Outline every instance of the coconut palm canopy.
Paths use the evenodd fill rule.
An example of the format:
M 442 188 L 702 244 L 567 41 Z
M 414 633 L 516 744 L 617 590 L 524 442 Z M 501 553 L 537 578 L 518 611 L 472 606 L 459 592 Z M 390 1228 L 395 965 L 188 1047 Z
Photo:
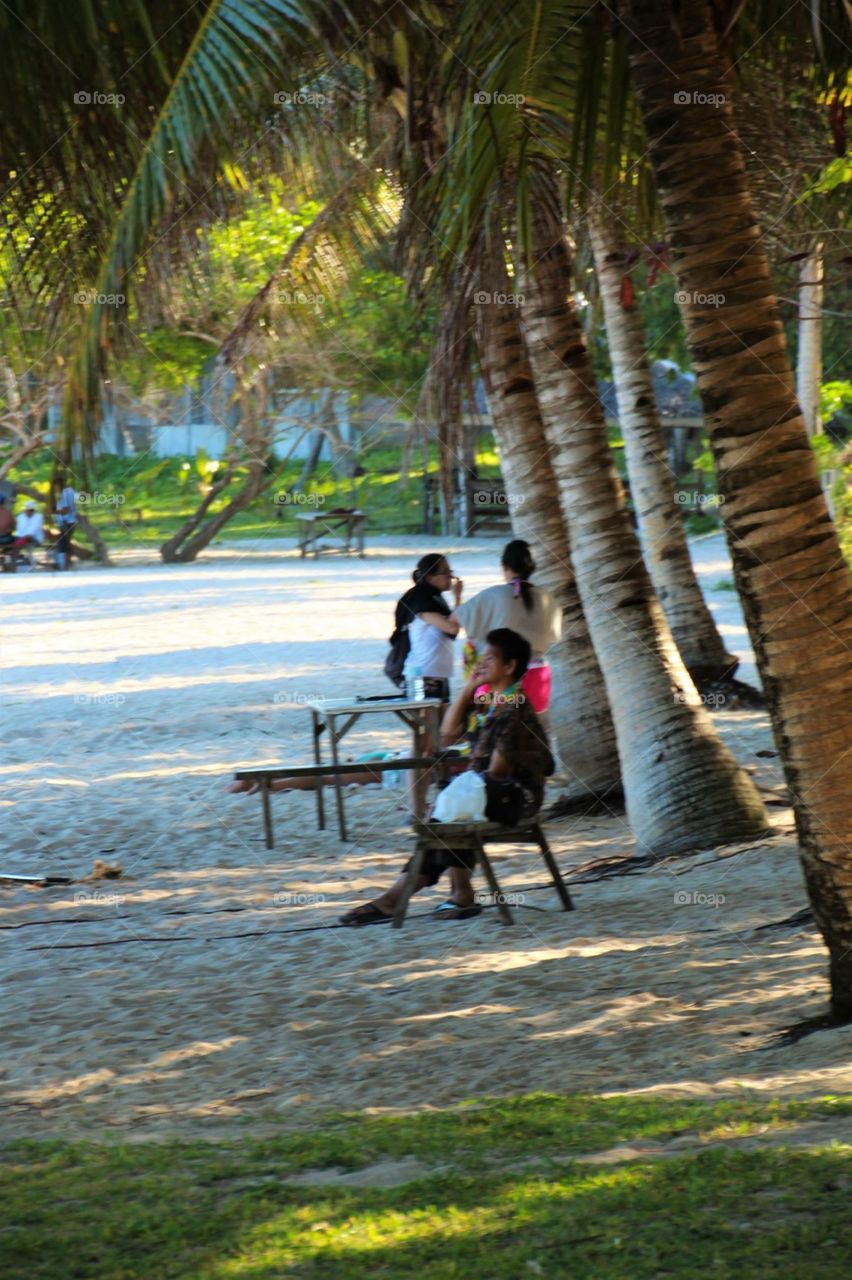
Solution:
M 229 192 L 250 173 L 276 163 L 330 197 L 329 178 L 346 179 L 344 149 L 360 164 L 389 129 L 380 106 L 394 105 L 405 122 L 404 153 L 416 156 L 424 130 L 434 135 L 436 151 L 410 203 L 428 254 L 447 263 L 470 235 L 499 175 L 517 178 L 519 229 L 526 244 L 530 162 L 558 159 L 571 189 L 581 198 L 597 166 L 604 182 L 642 153 L 641 131 L 626 71 L 625 26 L 605 7 L 564 1 L 530 6 L 468 4 L 407 6 L 392 14 L 369 2 L 347 7 L 302 0 L 221 0 L 201 10 L 171 4 L 115 6 L 104 1 L 63 9 L 47 4 L 5 6 L 2 20 L 13 57 L 0 91 L 2 158 L 11 183 L 5 196 L 17 300 L 36 300 L 54 322 L 70 307 L 76 289 L 90 288 L 96 298 L 114 298 L 145 286 L 171 252 L 192 252 L 191 227 L 227 210 Z M 84 437 L 93 427 L 115 308 L 94 301 L 73 364 L 67 403 L 68 432 Z M 776 61 L 801 66 L 802 36 L 811 34 L 798 5 L 781 25 L 758 6 L 719 6 L 718 20 L 745 49 L 756 44 Z M 836 81 L 843 48 L 839 4 L 819 6 L 813 20 L 823 61 L 825 83 Z M 639 203 L 652 200 L 647 166 L 636 167 Z

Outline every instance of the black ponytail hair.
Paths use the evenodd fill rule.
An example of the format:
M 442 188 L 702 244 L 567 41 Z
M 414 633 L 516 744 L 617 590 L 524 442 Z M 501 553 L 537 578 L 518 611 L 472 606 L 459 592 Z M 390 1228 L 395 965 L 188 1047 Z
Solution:
M 441 563 L 446 562 L 447 558 L 445 554 L 441 553 L 430 553 L 421 557 L 412 575 L 414 583 L 419 583 L 423 581 L 437 570 Z
M 508 543 L 504 549 L 501 562 L 503 567 L 510 570 L 520 582 L 521 597 L 527 611 L 531 611 L 533 606 L 533 590 L 529 580 L 535 571 L 535 564 L 529 544 L 521 539 L 514 539 Z

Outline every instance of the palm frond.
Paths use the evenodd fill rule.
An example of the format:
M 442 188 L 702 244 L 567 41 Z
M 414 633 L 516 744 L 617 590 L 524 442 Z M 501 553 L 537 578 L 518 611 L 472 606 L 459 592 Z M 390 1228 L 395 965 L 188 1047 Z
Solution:
M 277 88 L 287 64 L 317 33 L 315 17 L 310 0 L 214 0 L 204 14 L 154 123 L 129 184 L 107 246 L 94 296 L 69 374 L 65 403 L 64 427 L 66 448 L 75 439 L 89 450 L 109 348 L 109 331 L 116 298 L 125 297 L 132 277 L 152 233 L 187 186 L 199 175 L 206 148 L 215 147 L 219 155 L 228 155 L 238 122 L 257 118 L 258 108 L 274 113 L 274 95 L 293 91 Z

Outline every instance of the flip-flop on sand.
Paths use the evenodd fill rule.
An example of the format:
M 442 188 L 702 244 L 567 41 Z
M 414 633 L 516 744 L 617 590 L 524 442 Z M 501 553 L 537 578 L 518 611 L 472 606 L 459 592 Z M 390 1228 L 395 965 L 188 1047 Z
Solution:
M 387 914 L 372 904 L 368 903 L 352 910 L 339 917 L 339 924 L 351 926 L 359 926 L 371 924 L 388 923 L 392 920 L 392 915 Z
M 462 920 L 472 918 L 482 913 L 482 905 L 475 904 L 464 908 L 450 899 L 436 907 L 431 914 L 433 919 L 448 920 Z

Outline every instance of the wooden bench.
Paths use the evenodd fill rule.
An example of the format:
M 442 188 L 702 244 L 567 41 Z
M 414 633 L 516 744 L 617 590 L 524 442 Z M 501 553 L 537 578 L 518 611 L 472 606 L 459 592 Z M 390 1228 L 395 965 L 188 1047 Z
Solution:
M 359 556 L 363 558 L 364 552 L 364 531 L 366 520 L 366 514 L 360 510 L 339 508 L 327 511 L 301 512 L 296 515 L 300 554 L 304 558 L 312 549 L 315 559 L 322 550 L 351 552 L 354 543 Z M 341 539 L 341 545 L 336 547 L 322 547 L 319 540 L 323 534 Z
M 41 544 L 29 545 L 20 549 L 18 555 L 18 565 L 26 564 L 28 569 L 47 568 L 55 568 L 53 549 L 49 546 L 43 543 Z
M 414 823 L 418 839 L 415 853 L 411 860 L 405 884 L 395 910 L 392 923 L 396 929 L 402 925 L 428 847 L 473 849 L 483 869 L 490 891 L 494 896 L 500 921 L 511 926 L 514 920 L 487 853 L 485 844 L 504 843 L 514 844 L 529 843 L 537 844 L 552 879 L 564 911 L 574 910 L 573 903 L 541 827 L 536 820 L 526 820 L 513 827 L 487 822 L 442 823 L 423 821 Z
M 438 767 L 440 771 L 438 776 L 443 778 L 451 760 L 458 754 L 449 752 L 427 757 L 406 757 L 322 765 L 314 765 L 241 770 L 235 772 L 234 779 L 249 781 L 259 785 L 262 804 L 264 831 L 266 847 L 272 849 L 274 845 L 270 800 L 271 782 L 285 777 L 331 779 L 368 771 L 377 772 L 417 770 Z

